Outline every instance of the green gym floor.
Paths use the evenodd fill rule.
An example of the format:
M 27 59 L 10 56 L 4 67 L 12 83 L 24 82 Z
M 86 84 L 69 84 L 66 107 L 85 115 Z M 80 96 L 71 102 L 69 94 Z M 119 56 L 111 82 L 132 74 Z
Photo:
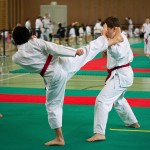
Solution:
M 94 74 L 98 72 L 90 71 L 79 71 L 73 78 L 68 81 L 65 94 L 66 100 L 63 109 L 64 110 L 63 117 L 63 126 L 62 128 L 66 144 L 66 145 L 62 147 L 58 146 L 46 147 L 42 144 L 54 138 L 54 132 L 50 128 L 48 124 L 46 111 L 43 99 L 45 94 L 43 81 L 40 75 L 24 71 L 18 66 L 12 62 L 11 57 L 15 50 L 7 52 L 7 57 L 0 56 L 0 61 L 1 65 L 0 70 L 0 113 L 4 115 L 0 120 L 0 150 L 42 150 L 51 149 L 56 150 L 60 149 L 71 150 L 91 150 L 95 149 L 116 150 L 150 150 L 150 71 L 150 59 L 143 55 L 143 50 L 142 39 L 134 38 L 129 40 L 130 42 L 133 52 L 137 54 L 136 64 L 132 63 L 134 68 L 137 64 L 139 68 L 143 67 L 143 63 L 148 72 L 136 72 L 133 86 L 129 88 L 127 93 L 125 95 L 131 104 L 133 110 L 141 126 L 138 130 L 125 127 L 124 125 L 113 108 L 109 115 L 106 132 L 106 141 L 90 143 L 86 142 L 86 139 L 90 137 L 93 133 L 94 99 L 102 88 L 106 77 L 106 71 L 96 75 Z M 84 103 L 80 103 L 84 98 Z M 66 101 L 70 99 L 70 102 Z

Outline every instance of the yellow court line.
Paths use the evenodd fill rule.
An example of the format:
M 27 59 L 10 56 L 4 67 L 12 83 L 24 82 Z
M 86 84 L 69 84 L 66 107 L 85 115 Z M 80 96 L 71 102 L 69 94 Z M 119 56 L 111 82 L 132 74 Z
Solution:
M 135 130 L 123 129 L 111 128 L 109 129 L 112 130 L 117 131 L 130 132 L 150 132 L 150 130 Z

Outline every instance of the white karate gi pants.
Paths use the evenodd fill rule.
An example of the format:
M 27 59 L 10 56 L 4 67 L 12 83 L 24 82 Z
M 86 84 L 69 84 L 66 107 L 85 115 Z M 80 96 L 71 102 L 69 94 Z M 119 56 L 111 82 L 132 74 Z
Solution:
M 137 122 L 137 120 L 130 107 L 127 101 L 124 97 L 124 95 L 127 89 L 120 86 L 119 79 L 118 75 L 114 75 L 116 76 L 110 80 L 104 87 L 99 94 L 96 99 L 95 109 L 94 116 L 94 133 L 97 133 L 105 135 L 105 131 L 108 118 L 108 114 L 112 108 L 112 107 L 114 103 L 114 108 L 115 108 L 118 114 L 125 124 L 126 125 L 130 125 Z

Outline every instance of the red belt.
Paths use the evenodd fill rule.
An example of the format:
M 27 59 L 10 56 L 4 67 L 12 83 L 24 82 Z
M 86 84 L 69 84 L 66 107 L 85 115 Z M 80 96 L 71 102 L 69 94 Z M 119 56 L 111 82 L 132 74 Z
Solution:
M 43 78 L 45 72 L 46 72 L 47 69 L 51 61 L 53 56 L 49 54 L 49 56 L 48 56 L 43 68 L 42 69 L 40 73 L 40 74 Z
M 117 66 L 111 69 L 109 69 L 107 70 L 108 74 L 106 78 L 105 82 L 108 80 L 111 75 L 111 72 L 117 69 L 125 67 L 130 66 L 130 63 L 120 66 Z

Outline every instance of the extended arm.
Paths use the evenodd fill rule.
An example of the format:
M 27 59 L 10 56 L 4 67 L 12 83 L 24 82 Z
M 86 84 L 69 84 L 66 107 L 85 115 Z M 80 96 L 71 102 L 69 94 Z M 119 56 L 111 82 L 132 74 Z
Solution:
M 42 49 L 48 53 L 53 55 L 56 56 L 71 57 L 75 57 L 76 55 L 80 55 L 79 56 L 83 54 L 83 50 L 79 50 L 69 47 L 67 47 L 60 45 L 50 42 L 45 41 L 40 39 L 40 40 L 35 37 L 32 37 L 32 40 L 35 40 L 41 48 Z

